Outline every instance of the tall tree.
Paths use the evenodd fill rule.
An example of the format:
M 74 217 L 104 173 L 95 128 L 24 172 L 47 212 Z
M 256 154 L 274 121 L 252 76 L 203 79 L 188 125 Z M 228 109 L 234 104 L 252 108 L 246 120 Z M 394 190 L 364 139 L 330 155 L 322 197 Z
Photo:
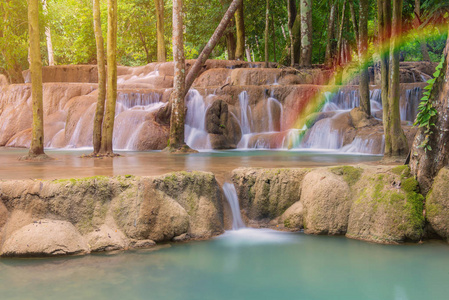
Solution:
M 301 30 L 301 58 L 300 62 L 301 66 L 311 66 L 312 50 L 312 30 L 313 32 L 312 23 L 312 0 L 300 0 Z
M 430 58 L 427 46 L 425 40 L 423 36 L 419 36 L 419 38 L 420 46 L 423 58 L 423 61 L 427 61 L 430 62 Z M 421 17 L 421 1 L 419 0 L 415 0 L 415 6 L 414 10 L 415 16 L 415 27 L 418 28 L 421 24 L 422 23 L 420 19 Z
M 352 0 L 349 1 L 351 15 L 351 19 L 352 21 L 356 44 L 359 45 L 359 28 L 357 20 L 356 12 L 354 6 L 354 1 Z M 369 6 L 368 7 L 369 9 Z
M 400 157 L 408 155 L 408 146 L 406 137 L 401 126 L 400 111 L 399 106 L 400 94 L 399 79 L 400 40 L 402 28 L 402 0 L 393 0 L 392 20 L 390 44 L 389 80 L 388 97 L 388 106 L 383 108 L 388 112 L 387 118 L 383 120 L 385 129 L 385 157 Z
M 288 21 L 288 28 L 290 41 L 290 45 L 289 50 L 290 54 L 291 66 L 293 66 L 295 62 L 295 53 L 293 49 L 294 49 L 294 43 L 293 28 L 296 18 L 297 14 L 296 1 L 294 0 L 287 0 Z
M 108 20 L 107 43 L 107 95 L 105 115 L 102 131 L 102 142 L 100 154 L 106 156 L 114 156 L 113 149 L 113 134 L 115 115 L 117 92 L 117 55 L 116 51 L 117 47 L 117 0 L 108 0 Z
M 169 151 L 177 151 L 187 147 L 184 140 L 185 103 L 184 105 L 185 93 L 185 66 L 183 24 L 183 0 L 173 0 L 173 48 L 174 70 L 174 88 L 171 97 L 172 108 L 170 126 L 170 140 Z
M 50 66 L 54 66 L 55 65 L 55 61 L 53 47 L 51 35 L 51 30 L 49 25 L 48 24 L 45 28 L 45 32 L 47 45 L 48 61 L 48 65 Z M 47 2 L 46 0 L 43 0 L 43 9 L 45 14 L 48 15 Z
M 245 35 L 244 14 L 244 9 L 243 2 L 239 7 L 235 13 L 236 27 L 237 42 L 236 44 L 235 59 L 240 60 L 244 60 L 245 50 Z
M 336 60 L 336 71 L 335 84 L 340 85 L 342 84 L 342 75 L 343 71 L 342 64 L 342 49 L 343 31 L 345 20 L 346 8 L 346 4 L 347 0 L 344 0 L 342 9 L 341 22 L 339 28 L 337 41 Z
M 268 68 L 269 66 L 269 13 L 270 11 L 269 0 L 266 0 L 266 5 L 265 24 L 265 34 L 264 38 L 265 46 L 265 68 Z
M 358 49 L 359 59 L 361 64 L 360 81 L 359 87 L 360 99 L 360 106 L 363 112 L 365 112 L 368 118 L 371 114 L 370 102 L 369 87 L 369 74 L 367 61 L 368 43 L 368 22 L 369 4 L 368 0 L 360 0 L 359 13 L 359 28 Z M 350 13 L 353 15 L 353 19 L 355 18 L 355 14 Z M 350 0 L 350 5 L 353 2 Z
M 28 14 L 29 34 L 30 56 L 31 63 L 30 67 L 32 86 L 32 103 L 33 113 L 32 136 L 31 144 L 28 155 L 23 158 L 24 160 L 45 159 L 49 158 L 44 154 L 44 131 L 43 108 L 43 95 L 42 72 L 42 62 L 40 50 L 39 16 L 39 0 L 28 0 Z
M 449 75 L 449 40 L 448 38 L 443 56 L 444 60 L 435 74 L 436 78 L 427 100 L 422 99 L 425 104 L 417 118 L 420 128 L 415 138 L 411 154 L 411 160 L 410 164 L 412 173 L 416 176 L 422 192 L 425 194 L 430 190 L 434 178 L 442 168 L 447 166 L 449 161 L 449 83 L 448 79 Z
M 332 41 L 334 37 L 335 29 L 334 31 L 336 14 L 337 1 L 335 0 L 334 0 L 331 2 L 327 31 L 326 47 L 325 54 L 325 63 L 326 67 L 330 68 L 333 64 L 333 59 L 334 61 L 332 47 L 333 43 Z
M 236 52 L 237 42 L 236 40 L 234 27 L 235 23 L 234 16 L 232 16 L 230 20 L 230 26 L 227 27 L 225 32 L 226 42 L 226 46 L 228 57 L 229 60 L 233 60 L 236 59 L 236 55 L 235 57 Z M 223 8 L 224 8 L 229 5 L 229 3 L 233 0 L 220 0 L 221 3 Z
M 164 0 L 154 0 L 155 5 L 156 9 L 157 25 L 157 58 L 158 62 L 165 62 L 166 60 L 166 51 L 165 47 L 164 30 L 164 11 L 165 5 Z
M 105 101 L 106 91 L 106 77 L 105 58 L 104 41 L 102 33 L 101 25 L 100 6 L 100 0 L 93 0 L 93 12 L 94 30 L 95 34 L 97 51 L 98 85 L 98 94 L 96 110 L 94 121 L 93 132 L 93 148 L 94 146 L 93 156 L 98 155 L 101 149 L 102 131 L 102 127 L 104 116 Z

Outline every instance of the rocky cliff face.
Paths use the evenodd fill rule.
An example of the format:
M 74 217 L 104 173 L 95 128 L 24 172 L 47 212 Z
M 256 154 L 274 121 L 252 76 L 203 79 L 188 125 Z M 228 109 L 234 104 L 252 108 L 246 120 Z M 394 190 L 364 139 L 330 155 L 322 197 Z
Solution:
M 44 256 L 70 254 L 84 254 L 93 252 L 125 249 L 152 245 L 156 242 L 185 239 L 205 239 L 224 232 L 223 215 L 223 201 L 219 187 L 213 174 L 197 172 L 180 172 L 157 177 L 136 177 L 130 176 L 109 178 L 103 177 L 49 181 L 30 180 L 24 181 L 0 181 L 0 243 L 2 256 Z

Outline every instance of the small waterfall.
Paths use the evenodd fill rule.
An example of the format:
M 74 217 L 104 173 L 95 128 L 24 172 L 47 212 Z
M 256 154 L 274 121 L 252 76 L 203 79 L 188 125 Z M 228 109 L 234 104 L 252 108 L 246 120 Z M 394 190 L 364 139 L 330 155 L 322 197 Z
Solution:
M 400 104 L 400 110 L 401 120 L 405 121 L 414 122 L 415 119 L 418 113 L 418 107 L 422 97 L 422 89 L 419 87 L 415 87 L 414 89 L 410 89 L 406 90 L 405 97 L 405 99 L 401 99 Z
M 200 150 L 207 149 L 211 149 L 210 139 L 205 126 L 206 113 L 209 106 L 205 103 L 204 99 L 201 95 L 197 90 L 190 90 L 186 103 L 187 107 L 187 113 L 185 123 L 185 141 L 187 145 L 193 149 Z
M 319 121 L 311 128 L 307 138 L 304 142 L 304 148 L 321 149 L 340 149 L 343 144 L 343 137 L 341 133 L 338 129 L 334 129 L 333 123 L 333 119 L 337 117 L 344 112 L 338 112 L 335 116 L 331 118 L 327 118 Z
M 252 114 L 251 109 L 249 105 L 249 97 L 247 92 L 245 91 L 244 91 L 239 94 L 240 112 L 240 124 L 241 130 L 243 135 L 251 133 Z
M 226 182 L 223 186 L 223 190 L 226 198 L 231 208 L 233 221 L 232 228 L 233 230 L 237 230 L 243 228 L 245 228 L 245 225 L 243 221 L 241 216 L 240 207 L 235 186 L 231 183 Z
M 279 109 L 280 116 L 279 117 L 279 130 L 280 132 L 283 122 L 282 118 L 283 116 L 283 107 L 281 103 L 276 99 L 272 96 L 268 98 L 267 103 L 268 123 L 268 130 L 269 132 L 278 131 L 275 127 L 274 120 L 274 115 L 275 111 L 273 111 L 273 106 L 277 106 Z

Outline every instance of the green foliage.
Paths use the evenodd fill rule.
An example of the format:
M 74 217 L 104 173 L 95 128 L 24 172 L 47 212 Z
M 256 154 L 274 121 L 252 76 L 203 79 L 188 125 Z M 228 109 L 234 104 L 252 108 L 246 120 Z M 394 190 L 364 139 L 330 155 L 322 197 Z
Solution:
M 7 72 L 8 68 L 12 68 L 17 65 L 24 69 L 28 67 L 27 57 L 28 53 L 28 32 L 27 9 L 27 0 L 15 0 L 13 1 L 1 1 L 0 4 L 0 73 Z
M 414 125 L 424 129 L 425 139 L 419 147 L 424 148 L 425 152 L 433 150 L 429 144 L 430 137 L 433 133 L 432 129 L 435 125 L 433 117 L 437 115 L 437 109 L 433 106 L 431 96 L 434 85 L 436 81 L 440 76 L 445 74 L 442 71 L 445 58 L 444 56 L 441 61 L 436 68 L 436 72 L 433 74 L 433 78 L 427 81 L 428 85 L 425 88 L 425 92 L 422 94 L 424 95 L 418 107 L 419 111 Z

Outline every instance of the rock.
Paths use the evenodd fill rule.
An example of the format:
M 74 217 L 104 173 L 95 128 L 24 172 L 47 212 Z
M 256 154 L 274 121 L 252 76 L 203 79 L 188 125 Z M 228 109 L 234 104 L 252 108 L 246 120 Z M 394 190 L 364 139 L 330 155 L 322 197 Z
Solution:
M 228 111 L 228 104 L 220 98 L 215 99 L 206 113 L 206 129 L 209 134 L 211 145 L 213 149 L 232 149 L 236 148 L 236 143 L 240 140 L 241 136 L 241 130 L 236 119 L 231 116 L 230 118 Z
M 6 257 L 19 257 L 42 256 L 53 256 L 64 255 L 85 254 L 90 252 L 87 244 L 80 234 L 70 222 L 44 219 L 28 225 L 27 225 L 16 231 L 7 239 L 3 245 L 1 252 L 1 256 Z
M 4 75 L 0 74 L 0 86 L 4 85 L 8 85 L 9 83 L 9 82 L 8 78 Z
M 56 82 L 71 82 L 94 83 L 98 83 L 98 73 L 96 65 L 59 65 L 57 66 L 49 66 L 43 67 L 42 77 L 43 83 Z M 26 82 L 30 83 L 30 71 L 26 69 L 23 73 Z
M 285 211 L 279 219 L 279 223 L 280 223 L 285 227 L 291 229 L 299 230 L 304 228 L 304 206 L 302 202 L 301 201 L 297 201 Z
M 359 128 L 378 125 L 380 122 L 377 120 L 371 117 L 367 117 L 367 116 L 363 110 L 359 107 L 356 107 L 358 108 L 355 108 L 350 111 L 350 115 L 353 126 L 358 129 Z
M 130 248 L 138 249 L 143 248 L 148 248 L 156 246 L 156 244 L 154 241 L 150 240 L 132 240 L 129 245 Z
M 228 106 L 222 99 L 216 99 L 210 106 L 206 113 L 206 129 L 208 133 L 215 134 L 224 134 L 225 129 L 228 121 Z
M 246 216 L 250 219 L 257 221 L 262 221 L 267 222 L 282 215 L 292 204 L 300 200 L 301 196 L 301 192 L 302 180 L 309 170 L 303 169 L 251 169 L 238 169 L 233 171 L 232 175 L 232 179 L 235 185 L 241 208 Z
M 210 87 L 212 86 L 223 87 L 225 84 L 230 83 L 230 78 L 232 70 L 230 69 L 223 68 L 220 68 L 216 69 L 211 69 L 206 71 L 198 77 L 195 81 L 193 85 L 195 87 Z
M 177 242 L 182 242 L 187 240 L 191 238 L 190 237 L 187 233 L 185 233 L 179 236 L 174 237 L 172 240 L 172 241 Z
M 429 224 L 434 231 L 442 238 L 449 242 L 449 175 L 449 171 L 446 167 L 440 170 L 433 183 L 431 190 L 427 196 L 426 205 L 426 217 Z
M 268 85 L 276 83 L 281 76 L 287 72 L 280 69 L 253 68 L 246 69 L 240 68 L 242 69 L 236 69 L 232 71 L 231 76 L 231 84 L 235 86 L 264 85 Z M 294 70 L 290 72 L 294 72 Z
M 418 186 L 416 181 L 410 174 L 408 166 L 399 166 L 394 168 L 388 167 L 367 168 L 359 181 L 354 186 L 354 198 L 349 217 L 349 221 L 348 230 L 346 236 L 352 238 L 382 243 L 395 243 L 409 241 L 419 241 L 423 233 L 424 220 L 423 215 L 423 197 L 417 193 Z
M 303 212 L 304 216 L 304 228 L 306 233 L 311 234 L 327 234 L 332 235 L 345 234 L 347 228 L 349 211 L 351 207 L 351 200 L 349 186 L 342 178 L 325 169 L 318 169 L 309 173 L 305 176 L 302 184 L 301 201 L 304 208 Z
M 123 250 L 127 248 L 127 240 L 124 234 L 118 229 L 113 229 L 108 226 L 104 224 L 97 229 L 93 231 L 87 235 L 88 244 L 92 252 L 98 252 L 118 250 Z

